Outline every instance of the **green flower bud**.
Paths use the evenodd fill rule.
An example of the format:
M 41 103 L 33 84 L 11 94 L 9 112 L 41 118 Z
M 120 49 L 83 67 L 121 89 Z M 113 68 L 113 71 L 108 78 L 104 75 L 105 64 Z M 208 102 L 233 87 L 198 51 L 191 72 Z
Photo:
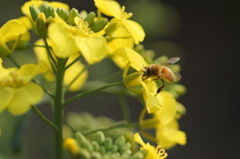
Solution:
M 36 20 L 36 29 L 39 35 L 39 36 L 43 37 L 47 37 L 47 24 L 48 26 L 46 18 L 44 13 L 40 13 Z
M 104 146 L 100 146 L 99 149 L 99 151 L 101 154 L 105 154 L 106 152 L 106 150 Z
M 38 7 L 41 12 L 45 13 L 46 16 L 46 14 L 49 6 L 46 2 L 44 3 L 43 3 Z
M 110 151 L 113 153 L 116 153 L 118 150 L 118 146 L 116 145 L 114 145 L 112 146 Z
M 145 150 L 142 150 L 138 151 L 129 158 L 130 159 L 144 159 L 146 155 L 147 151 Z
M 131 144 L 128 142 L 126 143 L 120 148 L 120 152 L 122 153 L 126 153 L 127 152 L 128 154 L 131 147 Z M 130 152 L 131 154 L 131 151 Z
M 95 140 L 96 141 L 100 144 L 101 144 L 105 141 L 105 137 L 103 133 L 103 132 L 100 131 L 96 133 Z
M 104 28 L 108 23 L 108 22 L 107 18 L 103 18 L 105 19 L 101 19 L 94 22 L 91 28 L 93 30 L 91 31 L 97 32 L 101 31 L 103 28 L 104 30 Z
M 35 20 L 36 22 L 36 20 L 38 16 L 41 12 L 37 6 L 33 5 L 32 4 L 29 8 L 31 15 L 31 16 L 34 22 Z
M 89 27 L 91 27 L 94 22 L 94 19 L 96 15 L 94 12 L 90 12 L 86 17 L 84 20 L 86 22 L 87 22 Z
M 98 152 L 92 152 L 91 155 L 92 155 L 92 159 L 102 159 L 102 155 Z
M 69 12 L 68 19 L 67 17 L 67 22 L 71 25 L 76 25 L 74 21 L 74 18 L 77 16 L 79 16 L 78 10 L 74 8 L 72 8 Z
M 80 159 L 91 159 L 91 155 L 88 150 L 84 149 L 86 148 L 81 148 L 79 156 Z
M 92 151 L 93 149 L 93 147 L 91 143 L 79 132 L 78 131 L 75 135 L 76 139 L 79 144 L 80 145 L 86 148 L 87 150 Z
M 124 136 L 120 136 L 115 140 L 114 145 L 116 145 L 118 148 L 119 149 L 125 144 L 126 140 Z
M 119 24 L 120 23 L 110 23 L 112 24 L 108 25 L 105 31 L 105 34 L 109 36 L 110 35 L 118 28 Z
M 57 8 L 56 11 L 59 16 L 65 21 L 67 21 L 68 16 L 68 12 L 64 9 L 62 8 Z
M 103 144 L 106 149 L 109 150 L 110 150 L 113 144 L 113 142 L 112 138 L 108 137 L 107 137 L 104 142 Z
M 99 151 L 99 147 L 100 147 L 98 142 L 94 141 L 92 141 L 93 151 Z
M 46 14 L 47 19 L 49 17 L 55 18 L 54 17 L 56 16 L 54 14 L 55 10 L 52 6 L 48 6 Z

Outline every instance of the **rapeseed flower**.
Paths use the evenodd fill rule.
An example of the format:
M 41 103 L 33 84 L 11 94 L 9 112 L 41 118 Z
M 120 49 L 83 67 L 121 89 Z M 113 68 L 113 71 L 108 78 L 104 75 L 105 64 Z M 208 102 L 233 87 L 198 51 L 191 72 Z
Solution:
M 135 44 L 139 44 L 139 42 L 142 42 L 145 36 L 145 33 L 141 25 L 134 21 L 129 19 L 132 15 L 132 13 L 129 13 L 125 12 L 125 7 L 123 6 L 121 7 L 118 2 L 117 2 L 113 0 L 94 0 L 95 4 L 96 7 L 104 14 L 111 17 L 114 17 L 111 21 L 110 23 L 118 23 L 124 27 L 126 29 L 133 39 Z
M 64 80 L 64 84 L 65 86 L 69 86 L 68 90 L 71 91 L 76 91 L 80 89 L 86 81 L 88 74 L 86 70 L 84 72 L 83 70 L 85 66 L 78 60 L 73 64 L 65 71 Z M 44 61 L 49 69 L 49 71 L 44 73 L 44 77 L 49 81 L 54 81 L 55 79 L 54 71 L 53 70 L 50 63 L 46 49 L 47 48 L 40 47 L 36 47 L 35 46 L 34 51 L 39 61 Z M 68 65 L 76 59 L 79 55 L 76 53 L 69 57 L 67 64 Z M 48 43 L 51 48 L 56 51 L 54 44 L 49 40 L 48 39 Z M 39 39 L 35 44 L 38 45 L 44 45 L 44 44 L 43 40 Z M 69 85 L 70 83 L 70 87 Z
M 129 48 L 123 48 L 125 47 L 118 49 L 113 53 L 120 57 L 119 60 L 120 65 L 125 65 L 125 68 L 128 62 L 130 66 L 130 67 L 134 68 L 137 72 L 127 75 L 126 71 L 125 69 L 124 82 L 125 86 L 131 90 L 133 90 L 136 88 L 138 92 L 143 94 L 144 101 L 147 109 L 148 113 L 152 113 L 160 109 L 161 105 L 160 101 L 159 100 L 156 96 L 157 86 L 155 82 L 150 80 L 150 79 L 143 80 L 143 75 L 142 68 L 147 65 L 147 64 L 141 55 Z M 139 85 L 143 87 L 138 88 Z
M 43 91 L 41 87 L 32 81 L 33 77 L 46 71 L 47 71 L 47 68 L 44 63 L 39 63 L 38 65 L 32 64 L 26 64 L 24 65 L 20 68 L 3 68 L 2 65 L 2 61 L 0 58 L 0 108 L 0 112 L 3 112 L 7 108 L 9 112 L 14 115 L 21 115 L 27 112 L 31 107 L 31 106 L 40 102 L 43 96 Z
M 186 143 L 186 135 L 184 131 L 179 130 L 179 127 L 177 119 L 177 107 L 178 103 L 177 102 L 171 94 L 166 91 L 161 91 L 157 96 L 157 97 L 160 102 L 162 106 L 159 110 L 154 112 L 152 118 L 148 119 L 142 119 L 144 118 L 144 114 L 142 114 L 139 121 L 144 135 L 151 140 L 155 141 L 156 143 L 161 145 L 164 149 L 169 149 L 176 145 L 176 144 L 185 145 Z M 144 130 L 146 130 L 147 129 L 155 129 L 156 131 L 156 137 L 153 137 L 147 134 Z
M 10 20 L 6 23 L 0 28 L 0 57 L 6 57 L 13 52 L 15 48 L 20 41 L 29 41 L 30 39 L 30 35 L 28 32 L 26 27 L 19 20 L 15 19 L 11 20 Z
M 168 154 L 166 153 L 164 149 L 160 148 L 162 147 L 160 146 L 155 147 L 151 145 L 148 143 L 144 143 L 144 142 L 139 134 L 140 133 L 136 133 L 135 135 L 134 133 L 134 140 L 142 146 L 141 149 L 143 149 L 147 151 L 147 155 L 146 155 L 145 159 L 163 159 L 167 158 Z
M 103 36 L 93 32 L 89 29 L 87 24 L 83 22 L 82 18 L 76 17 L 75 16 L 75 20 L 76 26 L 73 26 L 69 25 L 64 21 L 60 18 L 54 18 L 56 19 L 54 23 L 50 24 L 48 31 L 49 38 L 50 38 L 56 47 L 57 51 L 53 52 L 59 57 L 64 58 L 68 57 L 77 52 L 81 52 L 80 53 L 89 64 L 93 64 L 100 61 L 107 56 L 107 43 L 104 37 Z

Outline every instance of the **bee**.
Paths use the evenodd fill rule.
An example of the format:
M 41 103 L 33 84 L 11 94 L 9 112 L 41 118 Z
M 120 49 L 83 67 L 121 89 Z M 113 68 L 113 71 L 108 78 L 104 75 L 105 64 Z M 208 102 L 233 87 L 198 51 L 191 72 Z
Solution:
M 170 58 L 165 61 L 160 65 L 161 64 L 152 64 L 148 66 L 144 66 L 142 69 L 143 73 L 143 76 L 147 76 L 143 79 L 145 80 L 151 77 L 153 82 L 153 80 L 158 80 L 162 82 L 162 84 L 157 90 L 156 95 L 165 87 L 165 83 L 164 80 L 170 83 L 173 83 L 181 79 L 181 75 L 177 72 L 172 71 L 171 69 L 164 65 L 170 64 L 174 64 L 181 59 L 178 57 L 172 57 L 174 58 Z

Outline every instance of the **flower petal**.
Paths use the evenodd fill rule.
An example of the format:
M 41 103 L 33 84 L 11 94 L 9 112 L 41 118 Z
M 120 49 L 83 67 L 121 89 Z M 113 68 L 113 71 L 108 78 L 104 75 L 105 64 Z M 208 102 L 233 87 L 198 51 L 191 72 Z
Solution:
M 103 13 L 108 16 L 118 17 L 119 18 L 121 14 L 121 8 L 119 4 L 115 1 L 111 0 L 103 1 L 105 0 L 94 0 L 95 4 L 96 7 Z
M 31 107 L 31 105 L 33 105 L 37 103 L 41 100 L 43 96 L 43 92 L 40 86 L 37 85 L 33 83 L 30 83 L 25 86 L 26 87 L 20 87 L 22 88 L 15 89 L 14 94 L 14 100 L 12 100 L 8 107 L 9 112 L 14 115 L 21 115 L 27 112 Z
M 127 62 L 130 62 L 131 64 L 131 68 L 132 66 L 135 70 L 139 71 L 142 70 L 143 67 L 146 66 L 146 62 L 144 60 L 142 56 L 133 50 L 129 48 L 123 47 L 118 49 L 113 53 L 123 58 L 123 61 L 125 61 L 127 65 Z
M 140 24 L 136 22 L 131 20 L 123 19 L 122 22 L 124 26 L 125 26 L 128 31 L 132 36 L 134 40 L 135 44 L 140 44 L 138 43 L 143 41 L 145 37 L 145 33 L 143 29 Z
M 54 45 L 53 47 L 55 55 L 62 58 L 66 58 L 75 53 L 79 50 L 78 49 L 75 43 L 75 39 L 73 35 L 72 35 L 66 30 L 62 24 L 56 23 L 54 23 L 50 25 L 48 29 L 49 34 L 48 34 L 50 39 L 53 41 Z
M 107 43 L 105 39 L 101 36 L 95 35 L 91 35 L 93 36 L 83 37 L 77 36 L 76 39 L 76 44 L 81 52 L 86 61 L 90 64 L 93 64 L 100 61 L 105 57 L 106 57 L 107 53 Z
M 12 99 L 14 94 L 13 91 L 13 89 L 9 87 L 1 87 L 0 85 L 0 113 L 4 111 Z

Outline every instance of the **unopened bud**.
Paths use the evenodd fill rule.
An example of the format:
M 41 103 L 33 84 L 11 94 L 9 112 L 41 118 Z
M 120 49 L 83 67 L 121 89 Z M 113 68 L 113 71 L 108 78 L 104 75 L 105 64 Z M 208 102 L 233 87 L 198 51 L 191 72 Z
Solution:
M 67 21 L 68 15 L 68 13 L 65 9 L 61 8 L 57 8 L 57 10 L 56 11 L 59 16 L 65 21 Z
M 96 141 L 100 144 L 101 144 L 105 141 L 105 137 L 103 133 L 103 132 L 100 131 L 96 133 L 95 140 Z
M 71 25 L 76 25 L 74 21 L 74 18 L 77 16 L 79 16 L 78 11 L 77 9 L 73 8 L 69 11 L 68 19 L 67 17 L 67 22 Z
M 126 141 L 124 136 L 119 136 L 114 143 L 114 146 L 115 144 L 118 148 L 119 149 L 125 144 L 125 140 Z
M 70 153 L 74 155 L 78 155 L 80 153 L 80 149 L 75 139 L 71 138 L 67 138 L 66 140 L 65 138 L 63 145 L 66 150 Z
M 86 17 L 84 20 L 86 22 L 87 22 L 89 27 L 91 27 L 94 21 L 94 19 L 96 15 L 94 12 L 90 12 Z
M 40 13 L 36 20 L 36 28 L 39 35 L 39 36 L 43 37 L 47 37 L 47 21 L 44 13 Z
M 97 32 L 101 31 L 103 28 L 104 30 L 104 28 L 108 23 L 108 22 L 107 18 L 103 18 L 105 19 L 101 19 L 94 22 L 91 28 L 93 30 L 91 31 Z
M 41 12 L 37 6 L 33 5 L 32 4 L 29 8 L 31 15 L 31 16 L 34 22 L 35 20 L 36 22 L 36 20 L 38 16 Z
M 107 26 L 105 31 L 106 35 L 110 36 L 108 35 L 110 35 L 118 28 L 119 24 L 120 23 L 112 23 Z

